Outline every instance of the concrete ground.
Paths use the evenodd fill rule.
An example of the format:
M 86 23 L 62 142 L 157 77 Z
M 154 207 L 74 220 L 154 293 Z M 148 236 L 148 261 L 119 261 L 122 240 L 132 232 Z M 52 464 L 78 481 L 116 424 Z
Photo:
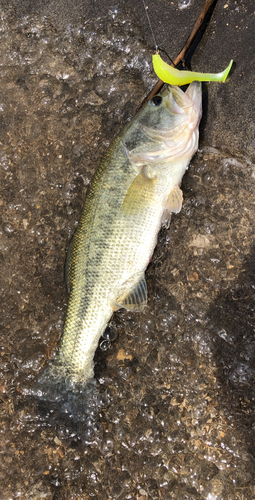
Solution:
M 203 117 L 200 129 L 200 146 L 183 180 L 184 203 L 181 213 L 174 217 L 169 230 L 161 230 L 157 247 L 146 274 L 149 298 L 148 305 L 142 314 L 119 311 L 114 317 L 116 339 L 109 350 L 98 349 L 95 359 L 97 385 L 91 405 L 81 402 L 79 417 L 71 413 L 69 401 L 54 405 L 30 398 L 31 389 L 56 347 L 62 332 L 68 298 L 63 283 L 63 270 L 67 245 L 75 229 L 88 185 L 102 155 L 114 136 L 132 115 L 156 80 L 151 67 L 153 41 L 141 2 L 23 1 L 1 2 L 0 60 L 1 82 L 0 96 L 1 230 L 1 354 L 0 365 L 1 499 L 158 499 L 251 500 L 255 498 L 254 467 L 254 376 L 255 372 L 254 313 L 254 215 L 255 159 L 253 86 L 254 60 L 254 1 L 218 0 L 208 26 L 191 60 L 191 69 L 201 71 L 221 71 L 234 58 L 235 68 L 226 84 L 207 84 L 203 91 Z M 203 1 L 157 1 L 146 4 L 157 42 L 173 59 L 182 48 L 203 5 Z
M 254 34 L 254 0 L 218 0 L 214 10 L 210 24 L 207 28 L 202 41 L 193 56 L 191 66 L 193 70 L 218 72 L 225 68 L 231 59 L 235 61 L 236 69 L 230 86 L 219 87 L 211 86 L 210 91 L 213 97 L 208 105 L 208 117 L 205 138 L 211 145 L 226 150 L 243 154 L 254 158 L 254 112 L 253 100 Z M 142 1 L 138 2 L 134 0 L 111 2 L 107 0 L 98 2 L 78 0 L 64 2 L 53 0 L 46 2 L 32 2 L 28 0 L 14 0 L 11 4 L 15 6 L 17 18 L 30 14 L 40 14 L 48 16 L 59 26 L 64 27 L 82 17 L 86 19 L 94 19 L 105 14 L 113 6 L 132 13 L 141 27 L 145 42 L 150 50 L 154 51 L 154 42 L 149 28 Z M 168 2 L 161 0 L 147 2 L 150 20 L 155 37 L 158 46 L 162 48 L 174 59 L 185 43 L 204 4 L 204 0 L 174 0 Z

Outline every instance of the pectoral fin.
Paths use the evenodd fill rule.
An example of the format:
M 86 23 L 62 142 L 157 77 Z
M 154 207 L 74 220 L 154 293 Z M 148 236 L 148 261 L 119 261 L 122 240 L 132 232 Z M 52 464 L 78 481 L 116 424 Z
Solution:
M 181 189 L 177 186 L 176 185 L 170 193 L 165 207 L 165 208 L 171 212 L 178 213 L 181 211 L 183 198 L 183 194 Z
M 152 204 L 155 198 L 156 186 L 157 178 L 156 174 L 153 169 L 149 167 L 143 166 L 141 171 L 134 179 L 129 188 L 127 192 L 121 208 L 121 213 L 127 217 L 131 217 L 137 214 L 139 214 L 150 205 Z
M 144 275 L 143 275 L 142 279 L 137 283 L 127 292 L 120 293 L 116 300 L 111 303 L 112 309 L 116 310 L 120 308 L 124 308 L 131 311 L 141 311 L 147 303 L 147 286 L 146 281 Z M 123 285 L 122 289 L 126 288 L 129 284 L 127 283 Z

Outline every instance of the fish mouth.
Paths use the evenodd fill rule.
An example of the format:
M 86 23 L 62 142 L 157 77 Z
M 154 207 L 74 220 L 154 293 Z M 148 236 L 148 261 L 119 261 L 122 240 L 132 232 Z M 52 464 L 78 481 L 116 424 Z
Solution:
M 169 85 L 167 90 L 168 94 L 166 104 L 170 113 L 178 114 L 183 115 L 187 114 L 190 115 L 196 115 L 199 122 L 202 114 L 202 87 L 200 82 L 194 80 L 188 87 L 184 92 L 180 87 L 176 86 L 171 86 Z
M 194 113 L 198 116 L 198 121 L 200 121 L 202 114 L 202 86 L 201 82 L 197 81 L 193 81 L 188 87 L 184 95 L 189 97 L 193 103 L 193 113 Z

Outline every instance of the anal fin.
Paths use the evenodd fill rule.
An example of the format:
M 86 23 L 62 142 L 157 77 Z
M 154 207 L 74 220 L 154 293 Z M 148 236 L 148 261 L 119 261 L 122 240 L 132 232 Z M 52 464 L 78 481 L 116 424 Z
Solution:
M 172 214 L 167 208 L 163 213 L 161 223 L 163 228 L 165 229 L 169 229 L 171 221 L 172 215 Z
M 147 286 L 146 281 L 144 275 L 143 275 L 142 279 L 126 292 L 122 293 L 117 297 L 115 301 L 111 303 L 112 309 L 116 310 L 120 308 L 124 308 L 131 311 L 141 311 L 145 306 L 147 302 Z M 124 285 L 122 288 L 125 288 L 125 283 Z

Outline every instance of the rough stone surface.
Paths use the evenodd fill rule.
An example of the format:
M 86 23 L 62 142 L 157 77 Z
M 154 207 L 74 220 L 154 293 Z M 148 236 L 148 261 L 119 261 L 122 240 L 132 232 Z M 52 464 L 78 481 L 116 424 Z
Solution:
M 28 392 L 56 348 L 62 330 L 68 298 L 63 283 L 63 269 L 67 245 L 75 229 L 88 185 L 100 158 L 113 137 L 135 110 L 155 80 L 151 71 L 150 52 L 143 39 L 151 45 L 151 37 L 141 7 L 130 2 L 131 13 L 103 3 L 70 2 L 10 2 L 1 9 L 0 52 L 1 88 L 0 92 L 1 238 L 1 307 L 0 406 L 1 500 L 63 499 L 162 499 L 249 500 L 255 498 L 254 469 L 254 391 L 255 359 L 254 326 L 255 265 L 254 250 L 254 108 L 252 104 L 252 86 L 254 15 L 253 1 L 218 2 L 209 26 L 192 60 L 193 69 L 219 71 L 234 57 L 236 70 L 227 84 L 205 86 L 200 148 L 183 180 L 184 203 L 182 212 L 173 218 L 170 229 L 161 231 L 157 248 L 147 272 L 149 302 L 143 314 L 132 314 L 122 310 L 115 315 L 113 329 L 117 338 L 108 350 L 98 349 L 96 359 L 97 398 L 75 419 L 69 406 L 48 404 L 31 399 Z M 174 57 L 184 42 L 204 2 L 163 2 L 159 0 L 149 5 L 157 40 Z M 137 13 L 142 27 L 137 28 Z

